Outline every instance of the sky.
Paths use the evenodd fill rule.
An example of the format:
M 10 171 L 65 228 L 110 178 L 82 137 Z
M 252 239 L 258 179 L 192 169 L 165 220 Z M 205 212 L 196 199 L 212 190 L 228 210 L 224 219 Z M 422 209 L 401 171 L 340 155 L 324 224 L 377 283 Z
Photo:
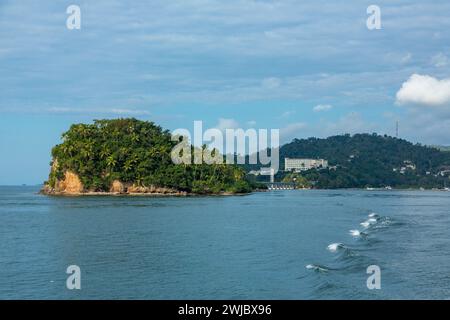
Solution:
M 153 121 L 167 129 L 193 128 L 193 121 L 202 120 L 205 128 L 235 128 L 280 129 L 281 142 L 290 142 L 293 138 L 324 137 L 337 134 L 366 132 L 393 135 L 398 120 L 400 138 L 420 143 L 450 145 L 450 1 L 380 1 L 206 0 L 169 0 L 127 1 L 109 0 L 31 1 L 0 0 L 0 185 L 41 183 L 48 177 L 51 147 L 60 142 L 60 135 L 74 123 L 90 123 L 93 119 L 127 117 Z M 70 5 L 78 5 L 81 11 L 81 29 L 69 30 L 65 24 L 69 16 L 66 11 Z M 381 14 L 381 29 L 369 30 L 366 24 L 368 18 L 367 7 L 373 4 L 379 6 Z

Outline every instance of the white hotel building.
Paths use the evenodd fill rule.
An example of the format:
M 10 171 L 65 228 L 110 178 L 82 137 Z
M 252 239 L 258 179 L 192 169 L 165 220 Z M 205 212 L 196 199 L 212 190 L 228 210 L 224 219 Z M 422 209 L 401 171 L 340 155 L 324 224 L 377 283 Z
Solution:
M 328 168 L 328 161 L 323 159 L 297 159 L 285 158 L 285 171 L 296 171 L 296 172 L 309 170 L 312 169 Z

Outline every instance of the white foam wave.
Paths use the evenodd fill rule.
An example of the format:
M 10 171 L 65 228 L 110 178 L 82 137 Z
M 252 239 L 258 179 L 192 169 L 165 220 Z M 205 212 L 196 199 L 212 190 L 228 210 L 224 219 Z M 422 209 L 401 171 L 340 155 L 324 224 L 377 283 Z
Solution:
M 326 268 L 318 265 L 310 264 L 306 266 L 306 269 L 311 270 L 313 270 L 319 272 L 326 272 L 329 270 Z
M 368 228 L 370 225 L 371 224 L 367 221 L 363 222 L 359 224 L 365 228 Z
M 370 218 L 365 221 L 359 224 L 365 228 L 369 228 L 372 225 L 377 223 L 379 221 L 375 218 Z
M 328 251 L 332 252 L 336 252 L 341 248 L 343 248 L 343 244 L 341 243 L 333 243 L 331 244 L 327 247 Z
M 352 237 L 357 237 L 361 236 L 361 232 L 360 231 L 355 229 L 356 230 L 351 230 L 349 231 L 350 235 L 354 236 Z

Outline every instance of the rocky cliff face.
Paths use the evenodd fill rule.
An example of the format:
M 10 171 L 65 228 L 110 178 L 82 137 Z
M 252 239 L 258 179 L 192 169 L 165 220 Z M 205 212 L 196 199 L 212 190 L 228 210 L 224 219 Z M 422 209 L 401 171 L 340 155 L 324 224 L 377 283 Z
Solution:
M 186 196 L 187 192 L 169 188 L 150 186 L 149 187 L 143 186 L 139 186 L 129 183 L 124 183 L 118 180 L 113 181 L 108 192 L 97 192 L 86 190 L 85 189 L 78 175 L 68 170 L 65 174 L 64 180 L 56 181 L 54 189 L 50 185 L 45 185 L 41 192 L 45 194 L 54 195 L 97 195 L 146 195 L 144 194 L 153 195 L 165 195 Z
M 131 186 L 127 188 L 127 193 L 132 194 L 172 194 L 181 195 L 185 195 L 188 193 L 174 189 L 162 187 L 151 186 L 147 187 L 145 186 L 141 186 L 131 185 Z
M 80 194 L 84 192 L 84 187 L 82 183 L 77 174 L 70 171 L 65 172 L 64 180 L 56 181 L 55 185 L 53 188 L 49 185 L 45 185 L 42 192 L 46 194 L 60 194 L 75 195 Z
M 125 193 L 127 190 L 127 186 L 125 184 L 118 180 L 114 180 L 110 188 L 110 192 L 113 193 Z
M 57 188 L 62 192 L 69 194 L 78 194 L 83 192 L 84 191 L 84 187 L 77 174 L 74 173 L 68 170 L 65 174 L 65 178 L 63 181 L 59 181 L 57 184 Z

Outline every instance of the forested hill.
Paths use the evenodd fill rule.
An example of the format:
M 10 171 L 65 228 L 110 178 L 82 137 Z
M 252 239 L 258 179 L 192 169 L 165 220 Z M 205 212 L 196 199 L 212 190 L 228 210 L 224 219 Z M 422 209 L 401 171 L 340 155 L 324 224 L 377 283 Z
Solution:
M 114 119 L 112 120 L 96 120 L 91 124 L 74 124 L 62 136 L 62 143 L 55 146 L 52 150 L 53 161 L 49 179 L 45 184 L 43 192 L 50 194 L 79 194 L 96 192 L 143 193 L 154 193 L 164 188 L 165 192 L 176 193 L 183 192 L 197 194 L 245 193 L 256 187 L 245 180 L 245 172 L 240 168 L 234 165 L 176 164 L 171 160 L 171 152 L 177 143 L 173 141 L 170 133 L 152 122 L 142 121 L 135 119 Z
M 335 168 L 326 170 L 311 170 L 301 174 L 317 187 L 328 188 L 365 187 L 383 187 L 387 186 L 408 188 L 410 187 L 441 188 L 445 186 L 450 186 L 447 169 L 450 170 L 450 153 L 441 151 L 436 148 L 413 144 L 405 140 L 373 134 L 357 134 L 352 136 L 348 135 L 333 136 L 325 139 L 312 138 L 306 139 L 296 139 L 280 148 L 280 166 L 284 171 L 284 158 L 322 158 L 329 161 L 330 166 L 335 166 Z

